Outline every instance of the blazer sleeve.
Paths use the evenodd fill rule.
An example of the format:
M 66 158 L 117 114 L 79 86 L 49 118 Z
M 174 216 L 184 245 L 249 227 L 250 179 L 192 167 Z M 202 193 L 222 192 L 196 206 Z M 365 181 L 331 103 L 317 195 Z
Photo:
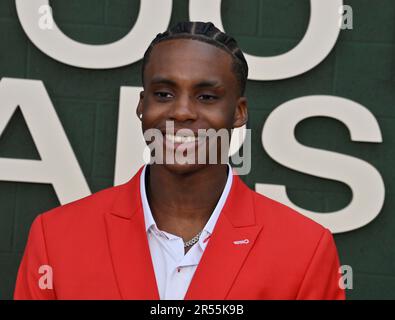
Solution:
M 56 299 L 53 287 L 53 275 L 50 263 L 49 262 L 46 249 L 42 217 L 40 214 L 34 221 L 31 227 L 26 247 L 18 272 L 14 295 L 14 299 L 19 300 L 33 300 Z
M 341 276 L 339 268 L 339 260 L 337 251 L 333 237 L 329 230 L 325 229 L 305 274 L 297 295 L 297 299 L 312 300 L 345 300 L 345 291 L 340 287 L 339 282 Z

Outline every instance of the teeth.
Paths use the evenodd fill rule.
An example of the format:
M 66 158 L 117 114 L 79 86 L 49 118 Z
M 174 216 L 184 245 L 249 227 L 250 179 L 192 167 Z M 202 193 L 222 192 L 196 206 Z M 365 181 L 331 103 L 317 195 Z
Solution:
M 166 134 L 166 139 L 173 143 L 186 143 L 195 142 L 199 139 L 193 136 L 175 136 L 170 134 Z

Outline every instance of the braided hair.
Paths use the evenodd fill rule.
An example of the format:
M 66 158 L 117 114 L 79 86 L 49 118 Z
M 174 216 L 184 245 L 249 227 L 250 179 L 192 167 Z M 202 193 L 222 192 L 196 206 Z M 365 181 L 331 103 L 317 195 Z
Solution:
M 180 22 L 163 33 L 159 33 L 151 43 L 144 54 L 142 68 L 142 79 L 144 84 L 144 71 L 149 59 L 151 52 L 155 45 L 163 41 L 175 39 L 191 39 L 201 41 L 215 46 L 227 52 L 232 57 L 233 61 L 232 71 L 233 71 L 239 84 L 240 92 L 242 97 L 244 94 L 248 73 L 248 66 L 245 58 L 235 39 L 232 37 L 222 32 L 211 22 L 206 23 L 204 22 Z

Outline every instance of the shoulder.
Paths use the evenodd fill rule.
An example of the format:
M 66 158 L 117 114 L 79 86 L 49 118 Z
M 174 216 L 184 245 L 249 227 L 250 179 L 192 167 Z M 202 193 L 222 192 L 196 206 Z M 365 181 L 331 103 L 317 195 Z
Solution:
M 274 257 L 279 264 L 277 266 L 284 272 L 296 272 L 302 277 L 305 273 L 309 265 L 314 261 L 318 261 L 318 267 L 322 264 L 330 264 L 337 259 L 336 245 L 332 233 L 327 228 L 287 206 L 260 194 L 252 191 L 256 223 L 262 226 L 262 230 L 258 239 L 256 249 L 260 256 L 264 252 L 266 257 Z
M 258 223 L 264 225 L 266 231 L 275 234 L 283 239 L 295 240 L 303 242 L 310 241 L 316 242 L 317 241 L 330 231 L 320 224 L 289 207 L 283 204 L 251 190 L 254 206 L 255 215 Z
M 125 187 L 125 185 L 116 186 L 108 188 L 67 204 L 59 206 L 46 212 L 42 213 L 39 217 L 41 220 L 44 227 L 49 227 L 56 230 L 61 228 L 65 229 L 70 228 L 78 228 L 79 225 L 87 226 L 87 223 L 94 224 L 96 221 L 103 220 L 103 214 L 109 211 L 119 194 Z

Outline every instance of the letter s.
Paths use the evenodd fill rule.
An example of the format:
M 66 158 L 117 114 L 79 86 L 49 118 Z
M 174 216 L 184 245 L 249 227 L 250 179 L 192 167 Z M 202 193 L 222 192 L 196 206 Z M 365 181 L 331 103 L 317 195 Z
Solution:
M 361 227 L 372 221 L 379 213 L 383 205 L 385 196 L 385 189 L 383 180 L 379 172 L 370 164 L 357 158 L 329 151 L 304 146 L 297 141 L 294 134 L 294 129 L 299 122 L 309 117 L 322 116 L 334 118 L 344 123 L 350 131 L 352 141 L 371 142 L 382 142 L 380 127 L 372 113 L 363 106 L 348 99 L 331 96 L 316 96 L 306 96 L 289 101 L 276 108 L 269 116 L 262 131 L 262 141 L 264 149 L 277 162 L 288 168 L 312 175 L 345 183 L 351 188 L 353 197 L 350 203 L 344 208 L 338 211 L 322 214 L 315 213 L 299 207 L 292 203 L 287 196 L 285 185 L 256 184 L 256 191 L 285 204 L 328 228 L 334 233 L 350 231 Z

